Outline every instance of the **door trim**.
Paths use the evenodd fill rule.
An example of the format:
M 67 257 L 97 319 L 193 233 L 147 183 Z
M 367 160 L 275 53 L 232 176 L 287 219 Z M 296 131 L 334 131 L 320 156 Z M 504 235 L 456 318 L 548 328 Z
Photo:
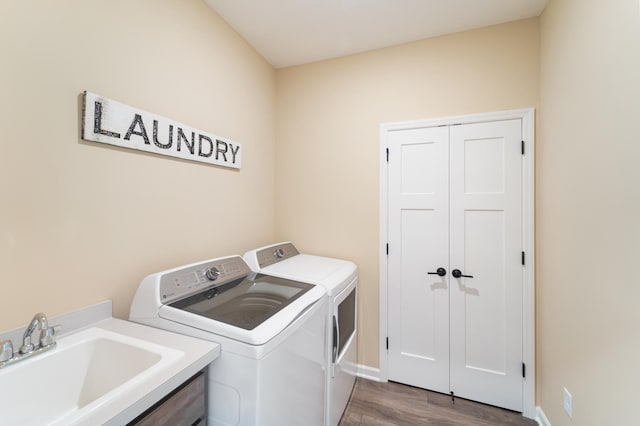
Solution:
M 535 136 L 534 125 L 535 109 L 523 109 L 457 116 L 402 122 L 380 124 L 380 231 L 379 260 L 380 320 L 379 327 L 380 381 L 388 381 L 388 364 L 386 340 L 388 335 L 387 323 L 388 319 L 388 260 L 387 253 L 388 231 L 388 165 L 387 161 L 388 135 L 390 131 L 418 128 L 517 119 L 521 119 L 525 149 L 523 157 L 523 239 L 526 256 L 524 271 L 523 294 L 523 361 L 526 365 L 526 376 L 523 387 L 523 416 L 534 419 L 536 415 L 535 398 L 535 243 L 535 213 L 534 209 L 535 191 L 534 185 Z

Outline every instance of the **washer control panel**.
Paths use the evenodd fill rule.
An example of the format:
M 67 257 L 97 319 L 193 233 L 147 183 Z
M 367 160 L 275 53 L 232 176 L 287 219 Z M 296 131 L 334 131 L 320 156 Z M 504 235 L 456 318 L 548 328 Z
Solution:
M 292 243 L 281 243 L 283 244 L 276 245 L 257 251 L 256 254 L 258 264 L 261 269 L 268 266 L 300 254 L 299 252 Z
M 215 287 L 245 276 L 252 272 L 241 257 L 235 256 L 227 258 L 211 261 L 207 261 L 169 272 L 163 275 L 160 279 L 160 302 L 164 304 L 177 300 L 195 293 L 204 289 Z

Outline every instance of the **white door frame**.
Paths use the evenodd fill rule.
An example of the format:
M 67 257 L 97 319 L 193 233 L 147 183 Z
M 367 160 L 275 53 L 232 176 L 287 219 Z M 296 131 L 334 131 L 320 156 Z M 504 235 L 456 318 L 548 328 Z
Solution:
M 534 164 L 535 150 L 534 127 L 534 108 L 522 109 L 412 121 L 380 124 L 380 246 L 379 250 L 380 268 L 380 333 L 379 337 L 380 347 L 380 367 L 379 380 L 388 382 L 388 363 L 386 341 L 388 334 L 387 324 L 388 318 L 388 260 L 387 253 L 388 231 L 388 165 L 387 161 L 388 135 L 389 131 L 417 128 L 517 119 L 521 119 L 525 151 L 523 157 L 523 234 L 524 248 L 526 255 L 523 289 L 523 361 L 526 366 L 526 374 L 523 391 L 523 415 L 529 418 L 535 418 L 535 274 L 534 207 Z

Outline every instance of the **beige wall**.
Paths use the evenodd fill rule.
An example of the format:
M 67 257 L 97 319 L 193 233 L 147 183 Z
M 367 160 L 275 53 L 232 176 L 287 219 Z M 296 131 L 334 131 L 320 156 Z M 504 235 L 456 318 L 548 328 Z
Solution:
M 24 325 L 37 310 L 52 315 L 113 298 L 115 315 L 126 318 L 133 294 L 145 274 L 189 262 L 234 253 L 274 240 L 275 70 L 200 0 L 148 0 L 128 1 L 70 0 L 62 2 L 0 0 L 0 132 L 0 330 Z M 218 135 L 232 138 L 243 145 L 243 169 L 239 171 L 84 142 L 79 139 L 79 95 L 85 89 Z
M 32 313 L 42 310 L 52 315 L 113 298 L 116 316 L 126 317 L 133 292 L 146 273 L 205 258 L 241 252 L 261 244 L 290 238 L 304 251 L 355 260 L 360 268 L 360 363 L 378 367 L 379 123 L 540 106 L 537 116 L 537 399 L 553 425 L 633 424 L 637 419 L 640 347 L 640 291 L 634 268 L 640 255 L 640 199 L 635 185 L 640 181 L 640 120 L 640 13 L 637 0 L 551 0 L 541 19 L 532 19 L 422 41 L 348 57 L 275 71 L 200 0 L 126 1 L 69 0 L 63 3 L 0 0 L 0 83 L 3 89 L 0 98 L 0 330 L 25 325 Z M 236 171 L 83 142 L 79 138 L 79 95 L 85 89 L 243 143 L 243 170 Z M 565 385 L 575 397 L 573 422 L 562 412 L 562 389 Z
M 539 44 L 538 19 L 532 19 L 426 40 L 348 57 L 277 70 L 277 102 L 276 239 L 294 241 L 303 251 L 354 260 L 360 269 L 359 317 L 360 325 L 359 362 L 372 367 L 379 366 L 379 192 L 379 127 L 381 123 L 538 106 Z
M 551 0 L 541 19 L 541 110 L 538 144 L 538 275 L 538 401 L 553 426 L 574 425 L 639 425 L 638 402 L 640 398 L 640 279 L 636 274 L 640 251 L 640 145 L 638 136 L 640 132 L 640 6 L 637 0 Z M 569 419 L 562 407 L 563 386 L 573 394 L 573 420 Z

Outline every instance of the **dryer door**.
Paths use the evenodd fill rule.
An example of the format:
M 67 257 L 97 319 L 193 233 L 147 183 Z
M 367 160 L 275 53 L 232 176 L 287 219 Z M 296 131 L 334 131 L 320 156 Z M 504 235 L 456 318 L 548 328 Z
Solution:
M 333 341 L 332 360 L 334 364 L 339 363 L 346 349 L 350 344 L 356 333 L 357 303 L 357 293 L 355 279 L 348 287 L 335 297 L 334 302 L 333 317 L 334 337 Z
M 331 375 L 328 385 L 327 416 L 330 425 L 337 425 L 345 409 L 355 383 L 357 370 L 357 277 L 342 291 L 332 299 L 333 318 L 335 326 L 335 331 L 333 343 L 333 362 L 330 367 Z

